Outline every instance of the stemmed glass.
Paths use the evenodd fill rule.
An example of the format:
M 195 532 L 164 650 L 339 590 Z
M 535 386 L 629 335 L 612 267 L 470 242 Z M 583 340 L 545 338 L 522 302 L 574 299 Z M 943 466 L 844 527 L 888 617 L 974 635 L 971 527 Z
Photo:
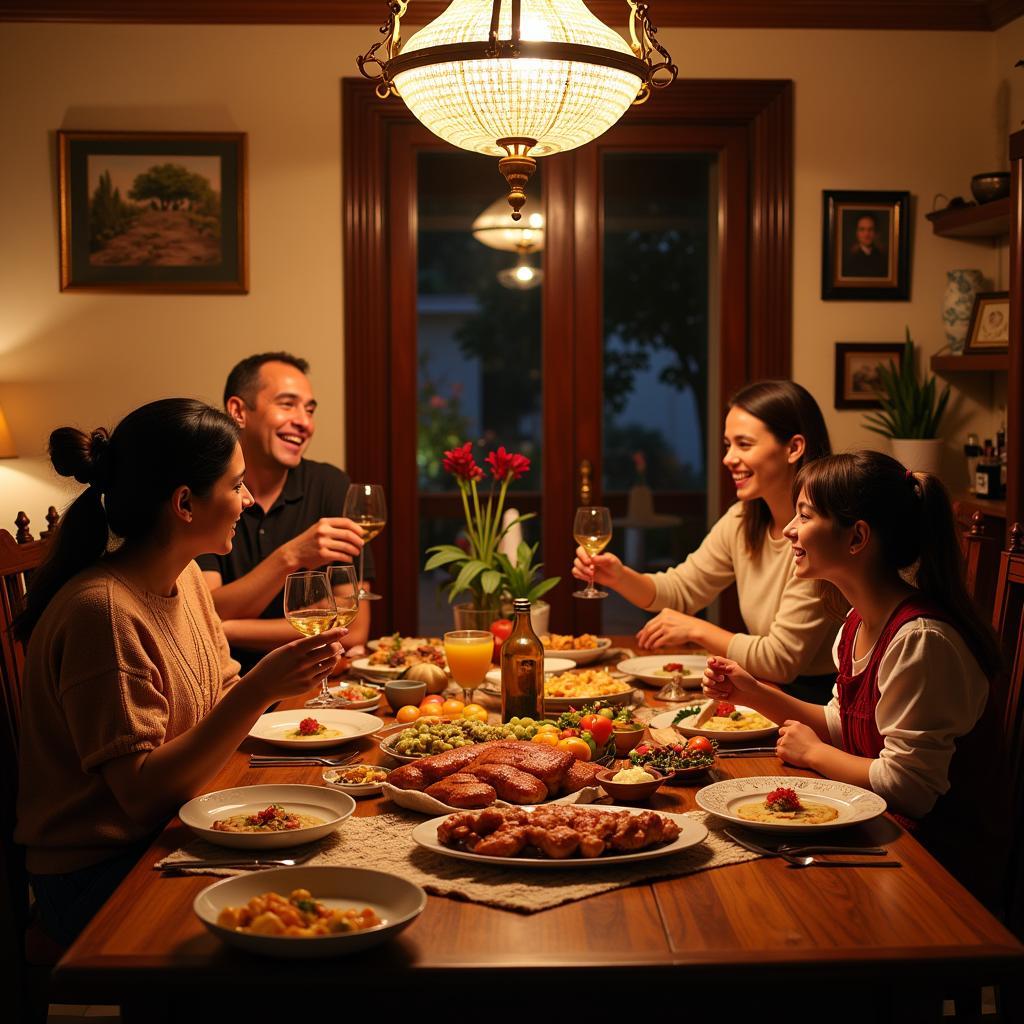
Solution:
M 494 647 L 494 635 L 488 631 L 468 629 L 461 629 L 444 633 L 444 650 L 452 676 L 457 684 L 462 688 L 466 703 L 471 702 L 473 689 L 480 686 L 491 664 Z
M 607 507 L 587 506 L 578 508 L 575 514 L 573 532 L 575 540 L 587 553 L 592 558 L 601 553 L 610 542 L 612 535 L 612 523 L 610 511 Z M 584 599 L 600 599 L 608 597 L 608 593 L 595 587 L 593 575 L 585 590 L 573 592 L 572 597 Z
M 381 533 L 387 523 L 387 511 L 384 490 L 381 485 L 354 483 L 349 485 L 344 504 L 343 515 L 358 524 L 364 532 L 364 547 L 360 550 L 358 600 L 379 600 L 381 595 L 372 593 L 365 589 L 363 576 L 365 546 Z
M 284 605 L 285 616 L 291 625 L 304 636 L 316 636 L 334 627 L 337 616 L 337 609 L 327 574 L 317 571 L 292 573 L 285 578 Z M 328 688 L 326 672 L 321 682 L 321 690 L 316 696 L 306 702 L 306 707 L 333 707 L 335 702 Z

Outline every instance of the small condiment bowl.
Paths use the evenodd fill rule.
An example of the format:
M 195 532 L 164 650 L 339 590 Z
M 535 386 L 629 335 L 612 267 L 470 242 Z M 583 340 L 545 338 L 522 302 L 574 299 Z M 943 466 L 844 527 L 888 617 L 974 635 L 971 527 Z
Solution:
M 359 763 L 359 764 L 328 768 L 322 772 L 322 778 L 325 784 L 347 793 L 352 797 L 370 795 L 380 793 L 384 780 L 367 783 L 351 783 L 344 781 L 342 777 L 344 773 L 356 768 L 369 767 L 386 774 L 390 774 L 390 769 L 377 765 Z
M 619 782 L 613 781 L 613 776 L 622 769 L 616 768 L 604 769 L 596 773 L 595 779 L 608 794 L 615 800 L 619 802 L 639 802 L 647 799 L 655 793 L 666 780 L 665 776 L 656 769 L 644 767 L 645 771 L 654 777 L 652 781 L 635 783 Z
M 634 728 L 628 729 L 614 729 L 613 735 L 615 744 L 615 752 L 617 757 L 621 758 L 625 758 L 629 753 L 642 739 L 644 732 L 644 726 L 638 725 Z
M 417 705 L 426 695 L 426 685 L 423 681 L 405 680 L 395 680 L 385 683 L 385 696 L 393 711 L 397 712 L 401 707 L 408 705 Z

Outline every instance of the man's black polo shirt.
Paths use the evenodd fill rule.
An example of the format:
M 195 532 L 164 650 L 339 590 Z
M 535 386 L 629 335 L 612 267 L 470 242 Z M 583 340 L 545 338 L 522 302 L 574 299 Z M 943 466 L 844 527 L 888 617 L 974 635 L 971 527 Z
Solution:
M 199 557 L 197 561 L 203 571 L 219 572 L 224 584 L 233 582 L 249 572 L 279 547 L 300 534 L 321 518 L 342 516 L 349 478 L 345 472 L 331 465 L 303 459 L 295 469 L 289 471 L 282 492 L 266 513 L 257 502 L 244 511 L 237 525 L 231 552 L 226 555 L 207 554 Z M 272 619 L 284 617 L 282 588 L 260 614 L 260 618 Z M 264 653 L 232 648 L 232 654 L 241 661 L 243 673 L 252 667 Z M 372 552 L 366 548 L 364 575 L 368 580 L 374 577 Z

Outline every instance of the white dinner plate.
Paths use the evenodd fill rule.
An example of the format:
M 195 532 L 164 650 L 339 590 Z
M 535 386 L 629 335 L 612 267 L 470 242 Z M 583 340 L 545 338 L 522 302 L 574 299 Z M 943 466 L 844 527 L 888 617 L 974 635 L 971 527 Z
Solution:
M 414 647 L 424 645 L 429 643 L 433 640 L 436 646 L 440 646 L 444 643 L 442 638 L 412 637 L 400 637 L 403 647 Z M 378 650 L 383 640 L 391 640 L 392 636 L 368 641 L 365 646 L 372 651 Z
M 653 717 L 649 723 L 649 728 L 674 728 L 684 737 L 705 736 L 723 742 L 745 742 L 771 737 L 777 732 L 778 726 L 774 724 L 769 728 L 742 730 L 716 730 L 703 726 L 694 729 L 694 723 L 699 716 L 699 712 L 682 719 L 678 724 L 672 724 L 679 709 L 671 709 Z M 750 713 L 755 710 L 741 705 L 736 705 L 737 710 L 744 713 Z M 703 709 L 707 702 L 700 701 Z
M 578 665 L 586 665 L 594 662 L 604 657 L 611 645 L 611 639 L 607 637 L 599 637 L 595 648 L 576 650 L 555 650 L 546 648 L 546 652 L 552 657 L 568 659 Z
M 331 708 L 301 708 L 293 710 L 269 712 L 259 717 L 249 732 L 249 736 L 279 746 L 289 748 L 318 749 L 336 746 L 373 733 L 384 726 L 380 718 L 363 712 Z M 306 718 L 314 718 L 329 730 L 341 734 L 301 738 L 290 735 L 298 730 L 300 722 Z
M 700 808 L 738 826 L 769 832 L 788 832 L 833 830 L 868 821 L 886 812 L 886 802 L 877 794 L 853 785 L 817 778 L 788 776 L 770 777 L 764 776 L 724 780 L 702 788 L 694 796 Z M 739 806 L 761 800 L 769 793 L 780 787 L 792 788 L 802 799 L 834 807 L 839 815 L 831 821 L 818 824 L 802 822 L 758 822 L 739 817 L 736 811 Z
M 221 880 L 201 891 L 193 901 L 193 909 L 204 925 L 227 944 L 259 954 L 289 958 L 316 958 L 346 955 L 383 943 L 401 931 L 421 913 L 426 904 L 426 894 L 421 887 L 399 876 L 375 870 L 335 866 L 298 866 L 271 869 Z M 263 935 L 236 931 L 217 925 L 217 919 L 223 907 L 244 905 L 253 897 L 272 891 L 286 897 L 297 888 L 306 888 L 316 900 L 332 908 L 371 908 L 382 921 L 381 925 L 367 930 L 310 938 Z
M 657 655 L 629 658 L 619 663 L 616 669 L 625 674 L 630 675 L 643 682 L 653 686 L 662 687 L 672 679 L 672 674 L 662 671 L 665 664 L 682 664 L 684 668 L 683 681 L 685 686 L 699 689 L 707 661 L 707 657 L 690 655 Z
M 595 858 L 572 857 L 565 859 L 552 859 L 535 856 L 493 857 L 444 846 L 437 840 L 437 828 L 447 819 L 447 815 L 431 819 L 420 824 L 412 831 L 412 838 L 417 844 L 433 852 L 458 859 L 517 868 L 540 868 L 569 869 L 626 863 L 652 859 L 674 854 L 704 841 L 708 834 L 708 828 L 685 815 L 659 811 L 663 816 L 675 820 L 681 830 L 676 840 L 661 846 L 630 853 L 607 853 Z M 612 812 L 626 810 L 632 813 L 638 813 L 636 808 L 593 806 L 594 810 Z M 523 806 L 522 810 L 531 811 L 534 806 Z
M 202 839 L 220 846 L 242 849 L 276 849 L 296 846 L 315 841 L 338 829 L 355 810 L 355 803 L 349 795 L 319 786 L 295 785 L 256 785 L 238 787 L 202 795 L 183 805 L 179 812 L 180 820 Z M 287 831 L 256 833 L 225 832 L 212 828 L 214 821 L 238 814 L 254 814 L 272 804 L 278 804 L 291 813 L 311 815 L 324 820 L 323 824 Z
M 354 685 L 360 686 L 363 684 L 339 683 L 338 685 L 329 687 L 329 692 L 335 699 L 340 701 L 340 710 L 363 711 L 371 711 L 377 708 L 383 698 L 383 692 L 375 690 L 374 696 L 359 700 L 347 700 L 340 696 L 342 690 Z
M 556 657 L 545 657 L 543 670 L 545 674 L 559 673 L 572 670 L 576 667 L 576 663 L 566 658 Z M 479 687 L 482 691 L 496 695 L 501 695 L 501 668 L 492 668 L 485 675 L 485 682 Z

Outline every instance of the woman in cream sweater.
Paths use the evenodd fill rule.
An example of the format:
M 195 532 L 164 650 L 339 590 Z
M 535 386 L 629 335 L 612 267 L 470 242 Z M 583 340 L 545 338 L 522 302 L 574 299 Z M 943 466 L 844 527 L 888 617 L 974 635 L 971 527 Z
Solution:
M 789 545 L 781 532 L 793 515 L 792 485 L 799 467 L 830 452 L 828 433 L 818 404 L 804 388 L 790 381 L 764 381 L 747 386 L 731 398 L 725 422 L 723 463 L 731 473 L 738 500 L 713 527 L 699 548 L 677 567 L 661 573 L 642 574 L 624 565 L 617 556 L 607 553 L 591 558 L 579 547 L 573 569 L 575 577 L 604 584 L 638 606 L 658 613 L 636 635 L 642 647 L 656 648 L 691 644 L 734 660 L 759 678 L 786 685 L 800 678 L 800 690 L 810 699 L 828 700 L 834 678 L 830 647 L 837 623 L 824 609 L 818 584 L 796 579 Z M 737 585 L 740 608 L 747 631 L 734 633 L 695 616 L 733 582 Z

